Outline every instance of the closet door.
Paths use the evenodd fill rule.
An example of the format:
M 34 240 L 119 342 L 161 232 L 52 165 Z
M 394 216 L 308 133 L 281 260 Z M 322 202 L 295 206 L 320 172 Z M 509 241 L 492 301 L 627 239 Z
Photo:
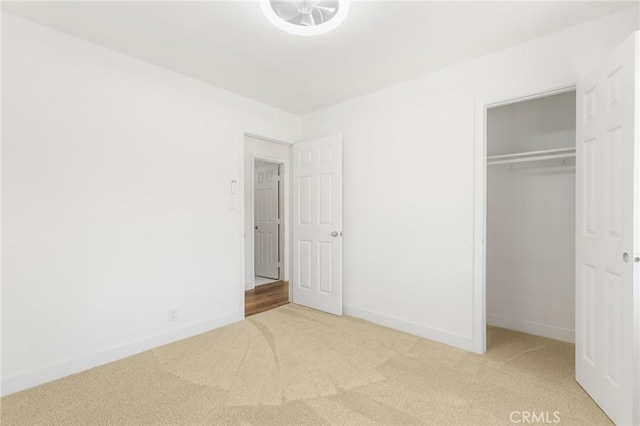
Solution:
M 640 99 L 638 81 L 638 32 L 611 54 L 603 63 L 579 81 L 577 89 L 576 240 L 576 379 L 595 401 L 616 424 L 638 424 L 640 420 L 640 308 L 640 240 L 638 236 L 640 217 L 640 144 L 638 138 L 638 103 Z

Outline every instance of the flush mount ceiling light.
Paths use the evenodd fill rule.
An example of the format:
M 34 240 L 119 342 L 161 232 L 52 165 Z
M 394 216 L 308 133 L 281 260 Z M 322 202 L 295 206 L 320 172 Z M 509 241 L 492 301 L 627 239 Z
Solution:
M 269 20 L 277 27 L 287 32 L 298 35 L 309 36 L 323 34 L 335 29 L 344 19 L 348 11 L 348 0 L 262 0 L 262 7 L 263 11 Z

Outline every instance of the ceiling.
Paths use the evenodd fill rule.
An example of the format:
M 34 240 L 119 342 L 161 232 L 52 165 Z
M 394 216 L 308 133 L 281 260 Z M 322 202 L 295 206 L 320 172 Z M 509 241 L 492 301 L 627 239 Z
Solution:
M 424 1 L 352 1 L 349 13 L 342 25 L 328 34 L 312 37 L 301 37 L 285 33 L 273 26 L 264 16 L 259 3 L 255 1 L 132 1 L 2 2 L 2 10 L 43 24 L 109 48 L 293 113 L 302 115 L 386 87 L 584 22 L 634 6 L 637 2 L 601 1 L 597 2 L 513 1 L 492 2 Z

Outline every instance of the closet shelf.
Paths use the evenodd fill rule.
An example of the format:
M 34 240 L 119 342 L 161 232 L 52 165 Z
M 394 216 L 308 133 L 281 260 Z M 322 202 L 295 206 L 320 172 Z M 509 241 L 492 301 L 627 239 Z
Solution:
M 516 163 L 557 159 L 571 158 L 575 157 L 575 148 L 564 148 L 560 149 L 544 150 L 540 151 L 524 152 L 512 154 L 489 156 L 487 158 L 487 165 L 511 164 Z

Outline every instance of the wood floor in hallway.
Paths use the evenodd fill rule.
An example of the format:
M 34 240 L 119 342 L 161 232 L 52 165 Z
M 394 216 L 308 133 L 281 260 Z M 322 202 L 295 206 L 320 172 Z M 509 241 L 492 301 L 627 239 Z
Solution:
M 289 303 L 288 281 L 276 281 L 276 282 L 258 286 L 254 289 L 245 292 L 245 317 L 246 317 L 278 307 Z

